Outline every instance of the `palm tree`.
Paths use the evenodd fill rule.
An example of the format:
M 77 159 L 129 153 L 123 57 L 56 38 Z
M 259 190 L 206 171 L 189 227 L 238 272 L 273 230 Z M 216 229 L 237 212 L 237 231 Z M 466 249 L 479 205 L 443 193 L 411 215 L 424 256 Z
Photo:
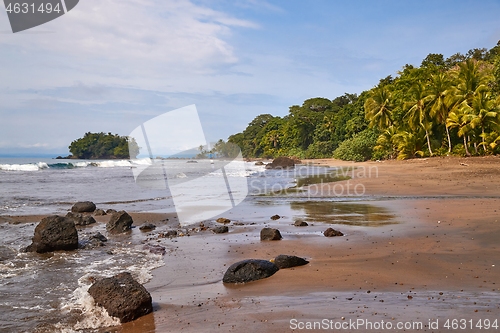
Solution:
M 497 100 L 492 99 L 491 94 L 487 88 L 483 86 L 483 87 L 477 90 L 473 98 L 471 107 L 467 104 L 464 105 L 464 111 L 470 114 L 470 125 L 472 129 L 479 128 L 481 129 L 481 133 L 480 137 L 484 139 L 479 143 L 483 146 L 483 150 L 486 152 L 485 132 L 486 127 L 489 125 L 493 127 L 497 127 L 500 126 L 500 121 L 499 117 L 500 113 L 500 106 Z
M 492 75 L 492 70 L 486 63 L 471 59 L 467 59 L 465 62 L 459 63 L 457 69 L 451 71 L 455 84 L 448 96 L 448 105 L 451 105 L 451 108 L 459 107 L 462 102 L 466 101 L 468 105 L 472 105 L 472 100 L 476 92 L 486 86 L 490 81 L 494 79 Z
M 366 101 L 364 105 L 366 119 L 370 121 L 369 126 L 372 128 L 376 126 L 382 130 L 392 125 L 393 124 L 392 117 L 392 111 L 393 107 L 391 101 L 391 94 L 386 86 L 379 86 L 372 89 L 370 93 L 370 97 Z
M 446 121 L 450 112 L 450 108 L 447 102 L 447 95 L 450 92 L 451 82 L 448 77 L 445 73 L 441 73 L 432 75 L 426 90 L 427 98 L 428 99 L 429 115 L 437 120 L 437 122 L 444 125 L 446 130 L 448 142 L 448 152 L 451 153 L 452 149 L 452 144 L 450 136 L 449 128 Z
M 429 116 L 427 104 L 430 97 L 426 96 L 425 87 L 421 82 L 416 82 L 409 90 L 412 100 L 406 103 L 411 106 L 405 116 L 409 121 L 409 125 L 411 129 L 415 131 L 420 127 L 424 129 L 428 147 L 431 157 L 433 154 L 430 141 L 429 129 L 432 128 L 432 122 Z
M 404 131 L 399 132 L 394 136 L 393 141 L 397 144 L 398 154 L 397 159 L 401 160 L 405 159 L 412 158 L 418 155 L 422 157 L 425 154 L 422 150 L 422 146 L 425 145 L 423 132 L 421 128 L 418 128 L 417 131 L 412 132 Z
M 471 128 L 470 124 L 471 118 L 470 110 L 463 106 L 467 105 L 466 100 L 461 104 L 462 106 L 454 109 L 454 110 L 450 112 L 446 122 L 449 128 L 458 128 L 458 137 L 463 137 L 465 151 L 467 156 L 471 156 L 471 155 L 468 149 L 467 135 Z
M 390 152 L 390 158 L 396 158 L 398 150 L 397 149 L 397 143 L 395 142 L 395 138 L 398 132 L 396 126 L 392 125 L 382 132 L 377 139 L 376 144 L 377 144 L 374 148 L 374 150 L 377 150 Z

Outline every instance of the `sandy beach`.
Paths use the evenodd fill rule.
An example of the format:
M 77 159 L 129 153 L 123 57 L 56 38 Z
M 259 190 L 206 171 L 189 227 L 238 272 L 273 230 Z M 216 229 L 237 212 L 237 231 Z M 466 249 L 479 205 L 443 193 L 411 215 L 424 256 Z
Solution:
M 414 160 L 353 163 L 334 160 L 312 160 L 303 162 L 324 165 L 345 167 L 351 180 L 310 186 L 311 202 L 298 210 L 290 205 L 239 207 L 225 216 L 232 220 L 228 234 L 215 234 L 209 231 L 193 232 L 190 237 L 158 238 L 159 231 L 150 235 L 149 240 L 167 248 L 164 266 L 155 270 L 153 279 L 144 286 L 152 293 L 155 311 L 151 314 L 119 327 L 105 329 L 101 332 L 295 332 L 304 331 L 365 332 L 403 331 L 444 332 L 476 332 L 478 323 L 492 323 L 500 317 L 500 251 L 498 243 L 500 236 L 500 157 L 464 158 L 447 157 Z M 270 259 L 280 254 L 296 255 L 308 259 L 309 265 L 281 270 L 269 278 L 245 284 L 226 285 L 221 282 L 225 270 L 233 263 L 245 259 Z M 360 191 L 371 199 L 335 203 L 335 208 L 363 212 L 368 219 L 382 219 L 386 222 L 369 226 L 346 224 L 341 221 L 315 222 L 316 212 L 330 204 L 326 198 L 332 196 L 332 187 L 342 185 Z M 277 227 L 284 238 L 279 241 L 260 242 L 259 233 L 263 226 Z M 146 221 L 161 221 L 163 216 L 135 213 L 133 217 L 137 226 Z M 343 237 L 325 238 L 322 233 L 330 226 L 345 233 Z M 310 224 L 306 227 L 297 227 L 292 224 L 298 218 L 304 218 Z M 282 218 L 273 222 L 269 217 L 278 213 Z M 314 205 L 314 197 L 324 197 L 320 204 Z M 24 223 L 27 217 L 11 217 Z M 170 216 L 170 225 L 176 221 Z M 453 320 L 460 325 L 452 327 Z
M 273 221 L 248 213 L 247 217 L 240 219 L 241 223 L 260 222 L 279 228 L 283 235 L 283 241 L 261 242 L 257 236 L 263 225 L 233 227 L 227 235 L 205 234 L 177 239 L 175 251 L 165 257 L 166 265 L 155 271 L 153 280 L 145 286 L 152 292 L 156 307 L 155 313 L 123 326 L 116 332 L 285 332 L 300 331 L 319 323 L 323 325 L 306 331 L 385 331 L 389 322 L 395 332 L 398 323 L 408 331 L 447 332 L 454 330 L 445 326 L 455 320 L 467 320 L 460 331 L 475 332 L 477 321 L 494 320 L 499 317 L 500 281 L 499 219 L 500 211 L 500 157 L 479 158 L 438 158 L 403 161 L 352 163 L 333 160 L 315 160 L 307 162 L 324 165 L 354 167 L 352 185 L 363 184 L 367 194 L 379 197 L 367 204 L 388 209 L 398 223 L 377 227 L 333 226 L 345 233 L 344 237 L 326 238 L 321 233 L 327 228 L 322 222 L 302 228 L 292 226 L 294 216 L 285 215 L 283 219 Z M 311 262 L 306 266 L 281 270 L 270 278 L 242 285 L 225 285 L 220 281 L 225 269 L 236 261 L 249 258 L 270 259 L 279 254 L 291 254 L 307 258 Z M 336 183 L 310 186 L 314 193 L 318 187 L 333 187 Z M 362 326 L 340 326 L 353 320 Z M 370 169 L 378 172 L 370 174 L 361 171 Z

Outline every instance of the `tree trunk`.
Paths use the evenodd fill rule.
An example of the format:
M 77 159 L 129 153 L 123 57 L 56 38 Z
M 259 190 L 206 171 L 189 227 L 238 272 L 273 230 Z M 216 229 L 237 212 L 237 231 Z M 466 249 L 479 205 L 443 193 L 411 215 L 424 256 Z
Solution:
M 466 153 L 466 156 L 471 156 L 470 152 L 468 151 L 467 140 L 465 135 L 463 136 L 464 138 L 464 145 Z
M 425 129 L 427 141 L 429 152 L 431 157 L 433 154 L 431 147 L 429 135 L 427 129 Z
M 481 143 L 483 147 L 484 152 L 486 153 L 487 150 L 486 149 L 485 135 L 484 126 L 482 128 L 482 143 Z
M 452 151 L 452 146 L 449 130 L 448 126 L 445 126 L 447 134 L 449 148 L 448 152 L 451 153 Z

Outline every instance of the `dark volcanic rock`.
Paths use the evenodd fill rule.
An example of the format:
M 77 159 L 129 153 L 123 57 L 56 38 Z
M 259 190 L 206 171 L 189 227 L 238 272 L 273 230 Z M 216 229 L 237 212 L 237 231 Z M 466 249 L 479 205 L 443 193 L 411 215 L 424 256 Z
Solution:
M 94 213 L 95 216 L 102 216 L 106 215 L 106 212 L 102 209 L 96 209 Z
M 153 311 L 151 295 L 143 286 L 133 279 L 130 273 L 124 272 L 109 278 L 105 278 L 94 283 L 88 290 L 89 294 L 93 297 L 96 304 L 105 308 L 110 316 L 119 318 L 122 323 L 132 321 Z
M 266 260 L 253 259 L 249 259 L 238 262 L 234 264 L 229 267 L 224 275 L 223 280 L 224 283 L 241 283 L 253 281 L 269 277 L 276 273 L 279 269 L 276 265 L 271 262 Z
M 71 209 L 71 211 L 77 213 L 90 212 L 94 212 L 96 208 L 96 205 L 92 202 L 88 201 L 84 201 L 82 202 L 78 202 L 73 205 Z
M 232 223 L 231 222 L 231 220 L 226 218 L 220 217 L 222 218 L 218 218 L 216 221 L 217 223 L 226 224 Z
M 212 230 L 212 231 L 217 234 L 227 233 L 229 230 L 228 226 L 217 226 L 210 229 Z
M 271 162 L 272 163 L 267 164 L 265 168 L 268 169 L 284 169 L 293 168 L 297 161 L 287 157 L 279 157 L 275 159 Z
M 308 223 L 302 220 L 297 220 L 294 222 L 294 226 L 298 226 L 300 227 L 304 226 L 308 226 Z
M 270 219 L 273 220 L 277 220 L 281 218 L 280 216 L 276 214 L 276 215 L 271 216 Z
M 85 249 L 92 249 L 100 247 L 105 246 L 105 242 L 107 242 L 107 238 L 99 232 L 95 233 L 97 234 L 92 235 L 86 239 L 81 241 L 81 247 Z
M 328 229 L 324 231 L 324 236 L 328 237 L 343 236 L 343 233 L 332 228 L 328 228 Z
M 114 209 L 107 209 L 106 212 L 106 214 L 112 214 L 118 212 Z
M 300 257 L 289 255 L 279 255 L 274 259 L 274 263 L 279 269 L 288 268 L 305 265 L 310 262 Z
M 68 218 L 72 220 L 75 224 L 76 225 L 81 226 L 85 226 L 91 224 L 96 223 L 96 220 L 91 216 L 78 213 L 68 212 L 66 216 Z
M 26 252 L 33 252 L 42 253 L 60 250 L 73 250 L 78 248 L 78 234 L 74 222 L 68 218 L 54 215 L 43 218 L 40 223 L 36 226 L 33 239 L 32 240 L 32 244 L 25 249 Z
M 259 161 L 255 162 L 256 167 L 257 166 L 261 166 L 264 165 L 264 162 L 260 161 Z
M 260 233 L 260 237 L 261 241 L 281 240 L 283 238 L 282 237 L 279 230 L 278 229 L 270 228 L 263 228 Z
M 149 224 L 144 224 L 140 227 L 139 228 L 141 231 L 146 232 L 152 231 L 152 230 L 156 229 L 156 226 L 153 224 L 147 223 Z
M 109 231 L 107 232 L 116 233 L 122 233 L 130 230 L 133 223 L 133 219 L 132 218 L 129 214 L 124 211 L 120 211 L 112 214 L 110 219 L 105 228 Z
M 154 244 L 145 244 L 143 247 L 144 250 L 148 250 L 150 253 L 164 255 L 166 254 L 166 248 L 160 245 Z

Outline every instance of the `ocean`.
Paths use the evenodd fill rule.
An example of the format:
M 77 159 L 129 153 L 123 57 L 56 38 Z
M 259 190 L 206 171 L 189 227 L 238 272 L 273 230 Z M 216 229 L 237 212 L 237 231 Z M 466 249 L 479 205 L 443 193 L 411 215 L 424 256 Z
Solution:
M 45 254 L 23 253 L 22 249 L 31 243 L 36 223 L 11 223 L 12 216 L 66 214 L 76 201 L 93 201 L 99 208 L 143 212 L 175 213 L 182 204 L 195 202 L 203 210 L 203 202 L 210 190 L 224 188 L 227 192 L 216 194 L 215 199 L 220 209 L 201 216 L 212 220 L 228 207 L 242 205 L 262 206 L 284 202 L 290 205 L 290 195 L 297 202 L 310 200 L 297 191 L 285 194 L 283 190 L 294 188 L 299 177 L 330 172 L 334 169 L 303 165 L 287 171 L 269 170 L 252 162 L 233 161 L 232 168 L 228 166 L 221 172 L 220 166 L 207 160 L 189 164 L 186 160 L 161 160 L 162 170 L 174 170 L 172 184 L 181 186 L 176 189 L 176 195 L 184 198 L 177 207 L 169 189 L 161 186 L 150 186 L 152 181 L 156 185 L 162 182 L 157 173 L 146 174 L 142 184 L 136 182 L 137 170 L 142 170 L 152 162 L 145 160 L 61 160 L 31 157 L 0 158 L 0 332 L 99 332 L 100 328 L 116 325 L 117 321 L 92 304 L 92 300 L 86 291 L 96 278 L 110 276 L 124 270 L 130 271 L 139 282 L 146 283 L 152 278 L 152 271 L 164 264 L 162 256 L 144 249 L 145 233 L 133 232 L 132 236 L 109 237 L 105 247 L 67 252 L 57 252 Z M 99 231 L 106 236 L 105 224 L 97 223 L 79 230 L 80 240 Z M 190 179 L 203 180 L 190 184 Z M 298 210 L 305 209 L 298 204 Z M 181 226 L 188 229 L 188 223 Z

